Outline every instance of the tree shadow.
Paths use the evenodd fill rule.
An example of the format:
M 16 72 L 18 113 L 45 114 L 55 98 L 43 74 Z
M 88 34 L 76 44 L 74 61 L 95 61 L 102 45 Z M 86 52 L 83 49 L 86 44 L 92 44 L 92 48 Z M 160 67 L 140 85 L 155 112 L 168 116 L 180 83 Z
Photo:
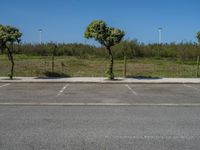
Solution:
M 47 71 L 45 72 L 44 73 L 45 76 L 43 77 L 38 77 L 35 79 L 50 79 L 63 78 L 70 77 L 70 75 L 64 73 L 54 72 Z
M 10 77 L 7 77 L 0 80 L 11 80 L 9 81 L 18 80 L 22 80 L 22 79 L 14 77 L 12 78 L 14 79 L 10 79 Z
M 134 78 L 140 80 L 150 80 L 163 79 L 160 77 L 146 76 L 127 76 L 127 78 Z
M 117 78 L 111 79 L 107 78 L 103 80 L 108 81 L 123 81 L 125 79 L 120 79 L 116 77 Z

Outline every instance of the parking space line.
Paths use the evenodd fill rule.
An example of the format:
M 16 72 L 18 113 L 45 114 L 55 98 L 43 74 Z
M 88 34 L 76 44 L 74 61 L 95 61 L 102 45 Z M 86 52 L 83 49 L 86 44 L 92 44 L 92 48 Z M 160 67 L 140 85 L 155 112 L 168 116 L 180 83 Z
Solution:
M 128 84 L 124 85 L 136 96 L 138 95 L 136 91 L 134 91 Z
M 105 138 L 112 138 L 127 139 L 164 139 L 162 140 L 167 139 L 174 139 L 172 140 L 179 139 L 185 139 L 190 140 L 200 138 L 200 136 L 183 136 L 185 135 L 181 136 L 169 136 L 155 135 L 149 135 L 145 136 L 147 135 L 141 136 L 132 136 L 126 135 L 124 136 L 105 136 Z
M 185 87 L 191 88 L 196 90 L 200 90 L 199 89 L 189 85 L 183 84 Z
M 6 83 L 8 84 L 4 84 L 0 86 L 0 88 L 3 87 L 10 85 L 10 83 Z
M 63 86 L 62 89 L 58 92 L 56 96 L 60 96 L 69 85 L 70 84 L 67 84 Z

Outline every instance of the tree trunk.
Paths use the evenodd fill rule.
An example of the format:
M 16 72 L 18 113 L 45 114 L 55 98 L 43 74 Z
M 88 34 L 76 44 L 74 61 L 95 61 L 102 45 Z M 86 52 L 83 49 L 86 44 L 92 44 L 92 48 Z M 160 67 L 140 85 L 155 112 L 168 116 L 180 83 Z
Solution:
M 110 59 L 110 63 L 108 72 L 109 78 L 110 80 L 114 80 L 113 66 L 114 63 L 113 56 L 112 52 L 110 47 L 107 47 L 107 48 L 109 55 Z
M 7 47 L 8 53 L 8 58 L 11 62 L 11 66 L 10 75 L 9 74 L 11 81 L 13 79 L 14 69 L 14 62 L 12 52 L 9 47 L 8 49 Z

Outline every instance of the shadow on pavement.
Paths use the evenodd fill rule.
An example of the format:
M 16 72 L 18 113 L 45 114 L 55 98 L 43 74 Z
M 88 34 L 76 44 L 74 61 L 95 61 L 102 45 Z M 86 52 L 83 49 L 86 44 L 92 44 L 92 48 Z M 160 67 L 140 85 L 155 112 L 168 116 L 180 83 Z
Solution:
M 154 80 L 163 79 L 161 77 L 157 77 L 147 76 L 127 76 L 127 78 L 134 78 L 140 80 Z
M 47 71 L 45 72 L 44 73 L 45 76 L 43 77 L 37 77 L 34 79 L 54 79 L 63 78 L 70 77 L 70 75 L 64 73 L 54 72 Z

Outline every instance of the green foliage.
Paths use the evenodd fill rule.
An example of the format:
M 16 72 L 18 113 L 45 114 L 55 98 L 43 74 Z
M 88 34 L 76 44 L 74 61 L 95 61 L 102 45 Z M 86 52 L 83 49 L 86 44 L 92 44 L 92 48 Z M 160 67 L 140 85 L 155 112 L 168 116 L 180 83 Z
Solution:
M 122 30 L 113 28 L 112 27 L 108 27 L 106 23 L 104 21 L 100 20 L 94 20 L 93 22 L 88 25 L 84 34 L 85 38 L 93 38 L 97 41 L 102 45 L 106 47 L 110 47 L 115 45 L 119 43 L 122 39 L 123 38 L 125 33 Z
M 48 76 L 51 77 L 65 77 L 69 76 L 74 77 L 105 77 L 105 68 L 108 64 L 108 59 L 102 58 L 96 58 L 82 59 L 78 57 L 68 56 L 55 56 L 56 61 L 55 65 L 56 69 L 55 73 L 47 72 L 51 70 L 51 56 L 35 56 L 19 55 L 15 55 L 16 68 L 15 75 L 18 76 L 29 76 L 44 77 Z M 180 59 L 172 58 L 136 58 L 132 59 L 127 59 L 127 77 L 196 77 L 196 60 L 189 60 L 181 61 Z M 0 76 L 4 76 L 7 75 L 9 62 L 5 58 L 3 55 L 0 55 L 0 66 L 1 70 L 0 72 Z M 115 69 L 114 67 L 116 77 L 123 77 L 123 65 L 124 65 L 122 60 L 115 60 Z
M 17 42 L 19 43 L 21 39 L 20 38 L 22 35 L 23 34 L 18 31 L 20 30 L 14 27 L 9 26 L 5 26 L 0 24 L 0 46 L 1 50 L 4 50 L 7 46 L 7 44 L 11 44 L 12 43 Z
M 136 40 L 125 40 L 112 47 L 113 53 L 115 59 L 123 59 L 124 53 L 128 59 L 131 59 L 139 57 L 152 57 L 173 58 L 177 58 L 183 60 L 196 60 L 196 56 L 200 56 L 200 47 L 195 43 L 179 43 L 161 44 L 163 45 L 157 44 L 146 44 L 140 43 Z M 57 45 L 57 49 L 55 53 L 55 56 L 76 56 L 76 57 L 85 59 L 90 58 L 103 58 L 108 57 L 105 47 L 98 47 L 89 45 L 74 43 L 67 44 L 65 43 L 60 43 L 58 44 Z M 19 54 L 23 54 L 29 56 L 29 55 L 34 56 L 51 56 L 52 54 L 52 49 L 48 42 L 45 44 L 24 44 L 14 45 L 14 53 Z
M 11 80 L 13 77 L 14 70 L 14 66 L 13 51 L 14 51 L 13 46 L 14 43 L 17 42 L 19 43 L 21 39 L 20 39 L 22 35 L 23 34 L 19 31 L 20 30 L 14 27 L 10 26 L 8 26 L 0 25 L 0 50 L 5 51 L 3 50 L 7 50 L 8 59 L 11 61 L 11 70 L 9 75 Z
M 123 58 L 125 54 L 127 58 L 130 59 L 136 57 L 143 57 L 144 55 L 142 50 L 141 49 L 140 45 L 137 41 L 137 40 L 125 40 L 119 43 L 119 44 L 114 46 L 113 49 L 114 57 L 117 58 L 123 59 Z
M 196 37 L 197 37 L 199 44 L 200 42 L 200 31 L 198 32 L 197 33 Z
M 104 51 L 103 53 L 100 49 L 102 48 L 98 48 L 94 46 L 87 45 L 75 43 L 72 44 L 72 43 L 67 44 L 63 43 L 59 43 L 58 45 L 57 43 L 57 48 L 55 52 L 55 56 L 76 56 L 81 58 L 85 58 L 97 56 L 103 57 L 105 56 Z M 20 54 L 32 55 L 37 56 L 51 56 L 52 54 L 53 46 L 52 48 L 51 43 L 45 43 L 47 44 L 42 43 L 44 44 L 27 44 L 15 45 L 15 53 Z
M 97 41 L 108 50 L 109 58 L 110 56 L 110 61 L 109 70 L 107 72 L 109 76 L 109 79 L 113 80 L 114 79 L 113 66 L 113 55 L 111 49 L 111 47 L 121 42 L 121 41 L 125 34 L 124 31 L 120 30 L 121 29 L 116 29 L 112 27 L 108 27 L 106 23 L 104 21 L 100 20 L 94 20 L 93 22 L 88 25 L 84 34 L 85 38 L 89 38 L 87 39 L 93 38 Z

